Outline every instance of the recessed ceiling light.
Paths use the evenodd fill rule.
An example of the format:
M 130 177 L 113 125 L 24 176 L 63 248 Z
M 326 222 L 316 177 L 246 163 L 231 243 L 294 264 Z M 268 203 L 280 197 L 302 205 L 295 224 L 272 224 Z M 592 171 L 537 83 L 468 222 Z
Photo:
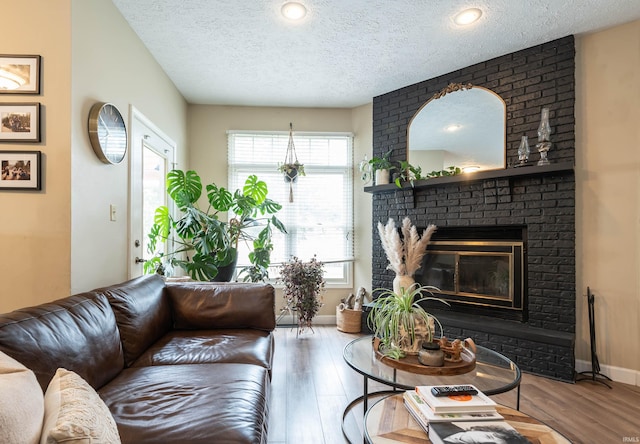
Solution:
M 475 8 L 469 8 L 457 14 L 454 18 L 454 23 L 461 26 L 468 25 L 475 22 L 481 17 L 482 13 L 481 9 Z
M 462 125 L 458 124 L 450 124 L 443 129 L 448 132 L 454 132 L 460 129 Z
M 296 2 L 289 2 L 282 5 L 281 11 L 284 17 L 291 20 L 299 20 L 303 18 L 306 14 L 307 10 L 303 4 Z

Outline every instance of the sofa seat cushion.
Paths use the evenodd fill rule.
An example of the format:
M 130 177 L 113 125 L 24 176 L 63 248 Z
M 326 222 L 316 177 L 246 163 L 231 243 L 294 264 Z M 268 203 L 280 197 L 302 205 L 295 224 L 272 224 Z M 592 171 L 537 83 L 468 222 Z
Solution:
M 98 391 L 109 408 L 118 426 L 122 443 L 161 443 L 165 444 L 214 443 L 218 444 L 229 443 L 266 443 L 266 437 L 269 383 L 268 371 L 259 365 L 224 364 L 198 364 L 140 367 L 127 368 L 109 384 Z
M 242 363 L 259 365 L 270 370 L 273 358 L 274 342 L 272 334 L 261 330 L 241 329 L 223 329 L 219 330 L 198 330 L 184 331 L 178 330 L 169 332 L 147 350 L 133 363 L 134 367 L 158 365 L 205 363 Z

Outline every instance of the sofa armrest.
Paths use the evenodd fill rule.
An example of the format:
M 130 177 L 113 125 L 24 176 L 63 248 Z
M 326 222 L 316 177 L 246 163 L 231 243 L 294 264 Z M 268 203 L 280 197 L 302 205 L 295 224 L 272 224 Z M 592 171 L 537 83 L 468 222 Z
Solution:
M 266 284 L 238 283 L 169 283 L 167 289 L 171 303 L 175 329 L 253 328 L 267 331 L 271 331 L 276 327 L 275 314 L 275 291 L 272 285 Z

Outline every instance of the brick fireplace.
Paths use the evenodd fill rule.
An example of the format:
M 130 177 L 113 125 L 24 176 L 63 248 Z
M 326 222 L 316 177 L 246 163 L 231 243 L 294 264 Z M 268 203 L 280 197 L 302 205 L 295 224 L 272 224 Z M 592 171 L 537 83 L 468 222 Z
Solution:
M 518 157 L 517 150 L 521 135 L 526 134 L 534 141 L 542 107 L 550 108 L 553 146 L 549 154 L 551 165 L 544 167 L 534 166 L 476 173 L 472 176 L 429 179 L 401 189 L 392 184 L 365 188 L 373 197 L 373 288 L 391 288 L 392 272 L 386 270 L 387 262 L 377 234 L 376 224 L 394 218 L 398 224 L 407 215 L 418 228 L 434 223 L 444 235 L 463 229 L 485 230 L 495 226 L 525 233 L 522 243 L 525 250 L 523 268 L 522 297 L 523 305 L 517 317 L 495 315 L 467 304 L 463 309 L 433 310 L 445 327 L 445 334 L 450 337 L 472 337 L 479 344 L 498 351 L 513 359 L 522 370 L 564 380 L 574 380 L 575 304 L 575 179 L 573 169 L 575 148 L 574 91 L 575 51 L 573 35 L 471 66 L 376 97 L 373 101 L 373 155 L 380 156 L 393 147 L 392 160 L 399 161 L 407 158 L 407 124 L 420 106 L 450 83 L 469 83 L 490 89 L 502 97 L 507 107 L 506 132 L 507 164 L 516 164 Z M 533 147 L 531 158 L 537 162 L 538 154 Z

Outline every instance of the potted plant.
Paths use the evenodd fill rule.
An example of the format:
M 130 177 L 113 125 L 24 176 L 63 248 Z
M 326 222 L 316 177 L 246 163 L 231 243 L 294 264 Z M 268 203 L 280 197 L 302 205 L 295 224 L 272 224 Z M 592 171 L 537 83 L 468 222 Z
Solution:
M 454 176 L 458 175 L 462 173 L 462 169 L 458 167 L 454 166 L 450 166 L 442 170 L 437 171 L 433 171 L 427 174 L 426 178 L 443 177 Z
M 292 182 L 296 182 L 299 176 L 305 176 L 304 164 L 299 163 L 297 160 L 293 163 L 283 163 L 278 166 L 278 171 L 284 174 L 284 179 L 286 183 Z
M 437 300 L 448 305 L 447 301 L 431 296 L 423 296 L 424 292 L 431 294 L 435 291 L 439 291 L 436 287 L 424 286 L 415 283 L 408 288 L 403 287 L 397 292 L 390 290 L 384 290 L 374 301 L 367 319 L 368 325 L 380 341 L 380 352 L 390 357 L 397 359 L 403 357 L 407 354 L 417 354 L 421 347 L 423 342 L 430 342 L 434 339 L 436 323 L 438 325 L 442 334 L 442 326 L 436 317 L 426 311 L 419 303 L 429 300 Z
M 155 212 L 154 223 L 149 234 L 149 251 L 155 255 L 143 265 L 146 273 L 169 272 L 177 265 L 184 270 L 195 280 L 229 280 L 234 271 L 239 241 L 246 242 L 250 249 L 249 258 L 251 265 L 243 269 L 239 274 L 245 274 L 244 281 L 260 281 L 268 277 L 273 227 L 286 234 L 286 228 L 275 215 L 281 208 L 280 204 L 267 198 L 268 192 L 266 183 L 253 175 L 248 177 L 242 189 L 233 193 L 213 183 L 206 185 L 207 210 L 200 209 L 199 201 L 203 193 L 201 177 L 194 171 L 171 170 L 167 176 L 167 192 L 181 214 L 178 218 L 173 218 L 167 206 L 158 207 Z M 156 251 L 158 244 L 170 240 L 166 251 Z M 226 266 L 231 271 L 226 276 L 220 277 Z M 221 213 L 228 213 L 227 222 L 220 219 Z
M 394 181 L 397 187 L 402 187 L 402 182 L 409 181 L 413 188 L 414 181 L 422 179 L 422 170 L 420 166 L 416 166 L 412 165 L 407 161 L 400 161 L 400 173 Z
M 373 156 L 369 163 L 371 166 L 375 176 L 375 185 L 379 185 L 388 184 L 390 181 L 390 172 L 396 168 L 390 160 L 391 152 L 392 154 L 393 149 L 391 149 L 381 157 Z
M 296 257 L 281 265 L 279 282 L 283 283 L 283 296 L 285 299 L 288 307 L 292 307 L 298 313 L 298 331 L 300 332 L 307 328 L 312 329 L 312 320 L 323 304 L 319 297 L 321 290 L 324 289 L 325 281 L 323 277 L 324 272 L 322 262 L 317 261 L 315 255 L 309 262 L 302 262 Z

